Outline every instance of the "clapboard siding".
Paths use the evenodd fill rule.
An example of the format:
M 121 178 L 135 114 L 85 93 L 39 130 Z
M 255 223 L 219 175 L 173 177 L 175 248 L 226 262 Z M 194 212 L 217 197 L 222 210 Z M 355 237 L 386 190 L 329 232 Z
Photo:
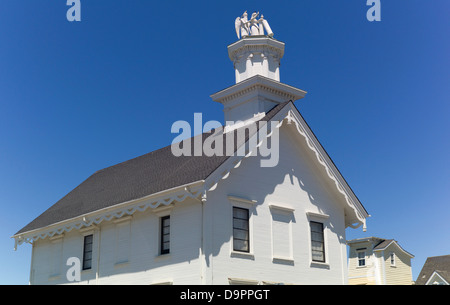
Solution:
M 171 220 L 171 245 L 170 254 L 159 256 L 159 216 L 152 210 L 134 214 L 130 220 L 130 248 L 128 262 L 121 262 L 117 260 L 116 249 L 117 225 L 112 221 L 101 223 L 98 229 L 93 230 L 94 238 L 92 269 L 81 272 L 81 284 L 115 284 L 119 283 L 128 284 L 148 284 L 171 281 L 175 284 L 185 284 L 200 283 L 199 270 L 199 254 L 201 230 L 200 204 L 193 200 L 187 200 L 176 205 L 170 212 Z M 39 240 L 34 244 L 33 251 L 31 284 L 57 284 L 68 283 L 66 273 L 69 267 L 65 265 L 68 257 L 77 257 L 82 259 L 83 235 L 79 232 L 74 230 L 65 234 L 62 240 L 62 264 L 59 276 L 51 276 L 52 264 L 51 258 L 52 244 L 49 239 Z M 100 239 L 100 259 L 97 263 L 98 243 Z M 97 265 L 99 266 L 97 280 Z
M 395 244 L 392 244 L 384 250 L 385 256 L 383 263 L 385 264 L 386 280 L 386 285 L 410 285 L 413 283 L 412 276 L 411 261 L 411 257 L 406 254 L 398 248 Z M 395 265 L 391 266 L 390 255 L 391 252 L 395 254 Z
M 298 135 L 288 127 L 282 127 L 284 132 L 280 132 L 280 147 L 284 147 L 280 154 L 280 160 L 278 166 L 271 168 L 261 168 L 257 157 L 251 157 L 234 170 L 228 179 L 222 181 L 221 186 L 208 194 L 208 204 L 213 203 L 213 207 L 210 213 L 214 224 L 213 230 L 215 235 L 213 251 L 213 284 L 228 284 L 228 278 L 236 278 L 267 282 L 278 282 L 298 284 L 345 284 L 347 279 L 344 212 L 340 205 L 340 199 L 330 186 L 322 169 L 315 165 L 311 151 L 296 138 Z M 233 200 L 228 200 L 227 195 L 234 195 L 258 201 L 250 209 L 253 219 L 251 230 L 252 255 L 232 255 L 232 228 L 231 223 Z M 269 205 L 287 206 L 293 208 L 292 217 L 292 260 L 274 259 L 272 251 L 272 223 L 273 215 Z M 324 219 L 326 244 L 326 264 L 311 264 L 311 256 L 308 211 L 329 215 L 329 219 Z
M 349 272 L 349 284 L 354 285 L 375 285 L 378 277 L 378 279 L 380 275 L 375 273 L 377 269 L 377 258 L 373 250 L 373 246 L 372 242 L 367 241 L 352 245 L 349 251 L 349 260 L 348 264 Z M 358 257 L 358 251 L 355 249 L 365 249 L 365 266 L 359 266 Z

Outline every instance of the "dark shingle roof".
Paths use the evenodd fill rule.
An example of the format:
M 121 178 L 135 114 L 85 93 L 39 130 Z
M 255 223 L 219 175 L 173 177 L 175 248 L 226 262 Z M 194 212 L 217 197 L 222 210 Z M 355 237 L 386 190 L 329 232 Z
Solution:
M 175 157 L 171 151 L 171 145 L 113 166 L 97 171 L 69 193 L 15 234 L 19 234 L 37 229 L 121 203 L 141 198 L 168 189 L 206 179 L 210 175 L 224 162 L 230 157 L 226 156 L 183 156 Z M 285 102 L 278 105 L 268 112 L 262 120 L 267 122 L 290 102 Z M 199 136 L 204 140 L 212 133 L 205 133 Z
M 411 256 L 412 257 L 414 257 L 415 256 L 404 249 L 403 249 L 397 241 L 393 239 L 380 239 L 380 242 L 372 249 L 375 251 L 379 250 L 383 250 L 387 247 L 393 242 L 405 253 Z
M 448 282 L 450 283 L 450 255 L 446 255 L 442 256 L 428 257 L 415 283 L 417 285 L 425 285 L 431 276 L 435 271 Z
M 383 249 L 390 244 L 393 240 L 394 239 L 386 239 L 388 240 L 383 240 L 373 248 L 374 250 Z

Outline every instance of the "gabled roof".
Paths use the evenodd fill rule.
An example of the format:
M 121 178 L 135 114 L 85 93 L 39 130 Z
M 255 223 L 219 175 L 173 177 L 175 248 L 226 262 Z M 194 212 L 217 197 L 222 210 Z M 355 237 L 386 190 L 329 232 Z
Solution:
M 385 239 L 377 237 L 370 237 L 362 238 L 350 240 L 346 241 L 348 245 L 351 245 L 363 242 L 370 242 L 374 245 L 372 250 L 375 251 L 383 251 L 387 249 L 391 244 L 395 244 L 400 250 L 412 258 L 415 256 L 403 249 L 397 241 L 393 239 Z
M 372 237 L 366 237 L 349 240 L 346 241 L 347 244 L 350 245 L 358 243 L 366 242 L 370 242 L 378 244 L 385 240 L 385 239 L 377 237 L 376 237 L 370 236 Z
M 101 170 L 97 171 L 69 193 L 31 222 L 16 233 L 16 235 L 89 213 L 125 202 L 137 199 L 175 187 L 189 184 L 197 181 L 204 180 L 229 158 L 228 156 L 214 156 L 208 157 L 204 155 L 200 156 L 173 156 L 170 145 L 141 156 Z M 261 120 L 268 121 L 290 102 L 279 104 L 270 110 Z M 213 133 L 206 132 L 196 137 L 202 137 L 202 142 Z
M 182 189 L 186 186 L 200 183 L 204 185 L 205 191 L 214 189 L 219 180 L 226 179 L 232 169 L 238 167 L 244 157 L 237 160 L 235 156 L 195 156 L 174 156 L 170 145 L 147 154 L 101 170 L 95 173 L 13 236 L 16 240 L 16 244 L 61 233 L 84 225 L 97 224 L 105 219 L 109 220 L 118 213 L 124 214 L 125 209 L 112 215 L 111 210 L 126 205 L 134 205 L 131 209 L 125 210 L 128 214 L 138 210 L 142 211 L 148 206 L 136 205 L 136 201 L 162 193 L 171 192 L 175 189 Z M 323 148 L 293 103 L 289 101 L 277 105 L 269 111 L 259 121 L 277 120 L 293 122 L 298 131 L 305 139 L 308 146 L 315 154 L 319 163 L 323 165 L 329 178 L 333 180 L 339 193 L 343 195 L 351 216 L 347 225 L 354 228 L 365 223 L 365 218 L 370 216 L 365 209 L 340 173 L 334 163 Z M 246 138 L 237 143 L 239 137 L 234 138 L 234 150 L 246 143 L 252 135 L 246 134 Z M 200 137 L 203 142 L 214 133 L 208 132 L 189 139 L 195 141 Z M 185 197 L 178 199 L 174 194 L 169 201 L 164 200 L 162 204 L 168 204 L 173 201 L 182 201 Z M 101 213 L 101 217 L 96 214 L 95 219 L 84 221 L 85 216 Z M 191 197 L 197 196 L 201 190 L 197 190 L 196 194 L 190 193 Z M 223 137 L 225 152 L 226 148 L 226 137 Z M 160 205 L 159 200 L 156 205 L 149 204 L 154 208 Z M 276 128 L 282 126 L 281 121 Z M 83 221 L 78 220 L 83 217 Z
M 373 248 L 374 251 L 383 251 L 387 248 L 392 244 L 395 244 L 399 249 L 412 258 L 415 256 L 413 255 L 402 248 L 398 242 L 393 239 L 387 239 L 382 241 Z
M 450 255 L 446 255 L 442 256 L 428 257 L 415 283 L 417 285 L 426 285 L 429 280 L 434 273 L 436 273 L 443 279 L 448 283 L 450 283 Z

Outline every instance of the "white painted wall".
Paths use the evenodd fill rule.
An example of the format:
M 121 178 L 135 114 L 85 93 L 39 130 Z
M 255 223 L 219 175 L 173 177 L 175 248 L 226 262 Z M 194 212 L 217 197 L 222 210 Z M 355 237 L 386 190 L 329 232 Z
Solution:
M 200 284 L 200 273 L 199 254 L 201 230 L 201 204 L 194 200 L 188 199 L 178 204 L 170 211 L 171 221 L 171 254 L 159 256 L 159 217 L 166 214 L 168 210 L 157 213 L 158 209 L 135 213 L 129 221 L 130 229 L 130 248 L 128 262 L 122 262 L 116 254 L 117 234 L 117 227 L 124 224 L 118 224 L 113 221 L 100 223 L 100 229 L 94 230 L 94 249 L 92 266 L 91 270 L 81 272 L 81 284 L 149 284 L 163 282 L 173 282 L 173 284 Z M 82 258 L 83 236 L 79 231 L 74 230 L 65 234 L 62 240 L 62 262 L 60 275 L 51 277 L 50 271 L 53 261 L 50 260 L 52 247 L 49 239 L 39 240 L 34 244 L 32 259 L 31 284 L 58 284 L 67 283 L 66 274 L 69 266 L 64 266 L 68 258 L 74 256 Z M 97 258 L 99 238 L 100 236 L 100 259 L 97 265 Z M 96 281 L 97 271 L 98 265 L 98 281 Z
M 205 251 L 210 258 L 210 265 L 213 269 L 206 283 L 213 284 L 228 284 L 230 278 L 254 280 L 260 282 L 278 282 L 300 284 L 347 284 L 347 276 L 344 213 L 338 201 L 341 195 L 334 191 L 335 187 L 329 183 L 322 167 L 315 162 L 315 158 L 299 134 L 287 125 L 280 128 L 280 161 L 277 167 L 269 168 L 261 168 L 257 157 L 244 160 L 240 167 L 232 171 L 228 179 L 222 181 L 216 190 L 208 193 L 205 215 L 210 221 L 205 225 L 212 226 L 209 230 L 214 237 L 212 248 Z M 290 224 L 291 234 L 291 257 L 287 260 L 273 260 L 272 221 L 273 213 L 268 205 L 277 205 L 290 207 L 295 210 L 289 213 L 292 220 Z M 251 241 L 251 255 L 239 255 L 232 253 L 232 204 L 247 206 L 251 213 L 250 229 Z M 308 211 L 329 215 L 326 219 L 316 219 L 325 223 L 326 252 L 327 264 L 311 264 L 309 224 Z M 234 195 L 258 201 L 254 205 L 228 200 L 227 195 Z

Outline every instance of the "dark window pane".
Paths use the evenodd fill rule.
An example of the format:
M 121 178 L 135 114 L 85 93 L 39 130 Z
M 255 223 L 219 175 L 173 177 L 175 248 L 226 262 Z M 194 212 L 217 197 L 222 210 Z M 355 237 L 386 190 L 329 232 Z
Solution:
M 235 251 L 238 251 L 249 252 L 249 248 L 248 241 L 243 240 L 235 239 L 233 245 Z
M 170 253 L 170 216 L 166 216 L 161 218 L 160 239 L 160 254 L 165 254 Z
M 162 222 L 163 227 L 170 226 L 170 217 L 163 217 Z
M 83 254 L 83 270 L 91 269 L 92 256 L 93 242 L 93 235 L 88 235 L 84 237 Z
M 234 238 L 245 240 L 248 240 L 249 238 L 248 231 L 245 230 L 235 229 L 234 228 L 233 233 Z
M 238 219 L 234 219 L 233 222 L 233 227 L 236 228 L 246 230 L 248 230 L 248 220 Z
M 325 262 L 325 252 L 324 239 L 323 224 L 318 222 L 315 222 L 311 221 L 310 223 L 311 235 L 311 242 L 312 260 L 314 261 L 321 262 Z
M 162 247 L 163 250 L 169 250 L 170 248 L 170 242 L 163 242 Z
M 245 252 L 249 252 L 249 213 L 248 209 L 233 207 L 233 250 Z
M 248 210 L 239 208 L 234 208 L 233 211 L 233 217 L 235 218 L 244 219 L 248 219 Z
M 161 233 L 166 234 L 170 234 L 170 227 L 163 227 L 163 232 Z
M 311 239 L 312 241 L 323 242 L 323 234 L 321 231 L 320 233 L 316 232 L 311 232 Z
M 312 260 L 314 261 L 323 262 L 325 261 L 324 257 L 324 253 L 322 252 L 312 251 Z
M 323 232 L 323 225 L 322 223 L 312 222 L 311 223 L 311 231 L 314 232 Z

